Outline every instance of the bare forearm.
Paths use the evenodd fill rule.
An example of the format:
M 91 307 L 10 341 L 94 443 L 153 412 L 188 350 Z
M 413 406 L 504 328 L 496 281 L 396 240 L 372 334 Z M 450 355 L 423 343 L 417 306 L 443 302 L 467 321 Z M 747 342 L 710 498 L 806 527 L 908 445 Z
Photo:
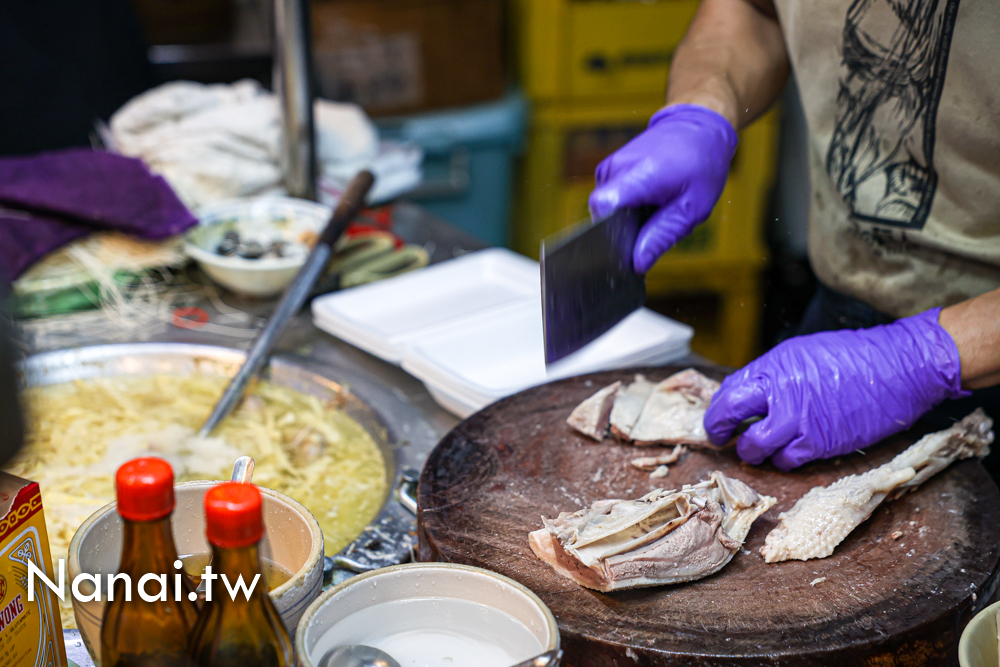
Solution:
M 667 104 L 689 103 L 702 105 L 719 113 L 738 129 L 744 127 L 769 108 L 778 96 L 789 74 L 789 64 L 782 33 L 769 0 L 703 0 L 673 60 L 668 88 Z
M 1000 290 L 995 290 L 980 296 L 941 310 L 939 323 L 955 340 L 961 360 L 963 388 L 974 389 L 991 386 L 1000 383 Z

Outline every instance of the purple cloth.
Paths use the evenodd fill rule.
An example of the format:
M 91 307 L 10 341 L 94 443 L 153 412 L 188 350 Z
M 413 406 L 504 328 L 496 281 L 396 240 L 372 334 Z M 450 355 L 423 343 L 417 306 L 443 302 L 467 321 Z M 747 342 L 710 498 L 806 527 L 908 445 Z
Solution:
M 864 329 L 817 333 L 788 339 L 724 380 L 705 414 L 705 428 L 711 440 L 718 445 L 728 441 L 741 421 L 758 415 L 765 418 L 751 425 L 737 440 L 737 453 L 744 461 L 757 465 L 769 457 L 779 469 L 789 470 L 812 460 L 836 457 L 867 447 L 890 435 L 910 427 L 920 416 L 945 399 L 969 396 L 961 387 L 961 364 L 957 346 L 949 333 L 940 326 L 938 308 L 890 324 Z
M 633 263 L 638 274 L 647 272 L 659 257 L 708 217 L 723 190 L 737 143 L 737 134 L 731 124 L 720 114 L 699 105 L 684 104 L 665 107 L 652 116 L 647 129 L 599 164 L 596 173 L 597 186 L 590 196 L 589 204 L 592 215 L 603 218 L 618 208 L 653 206 L 657 209 L 641 229 L 633 251 Z
M 116 230 L 144 239 L 157 240 L 178 234 L 196 224 L 196 219 L 181 202 L 163 178 L 150 173 L 140 160 L 107 152 L 82 148 L 38 154 L 33 156 L 0 159 L 0 262 L 0 274 L 13 281 L 32 264 L 46 254 L 73 240 L 98 230 Z

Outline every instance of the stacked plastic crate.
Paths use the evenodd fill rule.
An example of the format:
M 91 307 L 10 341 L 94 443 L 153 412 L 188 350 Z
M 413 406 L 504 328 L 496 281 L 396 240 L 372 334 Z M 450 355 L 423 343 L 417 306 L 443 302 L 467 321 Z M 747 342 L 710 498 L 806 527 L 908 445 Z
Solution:
M 520 81 L 532 104 L 527 149 L 521 168 L 514 238 L 515 249 L 537 258 L 540 239 L 588 216 L 587 199 L 594 183 L 593 174 L 598 162 L 644 129 L 649 117 L 663 105 L 670 60 L 699 4 L 695 0 L 511 0 L 514 48 Z M 757 353 L 757 335 L 762 306 L 762 270 L 768 259 L 764 239 L 764 219 L 775 168 L 777 117 L 773 111 L 743 131 L 725 190 L 710 219 L 664 257 L 648 275 L 647 284 L 651 303 L 698 303 L 693 349 L 722 364 L 743 365 Z M 669 316 L 685 319 L 685 312 L 667 312 Z

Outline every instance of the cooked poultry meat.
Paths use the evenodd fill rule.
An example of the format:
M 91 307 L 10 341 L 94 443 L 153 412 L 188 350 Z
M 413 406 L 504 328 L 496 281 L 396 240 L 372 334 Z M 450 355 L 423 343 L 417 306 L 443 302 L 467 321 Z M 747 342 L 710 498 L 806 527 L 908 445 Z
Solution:
M 608 409 L 609 401 L 613 401 L 609 418 L 611 431 L 620 440 L 643 446 L 661 444 L 689 444 L 699 446 L 710 445 L 703 424 L 704 414 L 719 384 L 693 369 L 687 369 L 655 385 L 641 375 L 636 375 L 634 381 L 626 386 L 616 383 L 604 388 L 579 405 L 567 421 L 573 428 L 595 439 L 602 439 L 606 431 L 604 411 Z
M 650 471 L 649 477 L 652 479 L 658 479 L 666 477 L 669 473 L 669 465 L 661 465 L 651 472 Z
M 602 500 L 574 513 L 562 513 L 553 521 L 542 516 L 544 527 L 529 534 L 529 543 L 534 553 L 557 572 L 585 587 L 605 591 L 679 583 L 699 579 L 716 572 L 727 564 L 742 544 L 754 520 L 773 505 L 775 498 L 761 496 L 743 482 L 714 471 L 709 480 L 685 486 L 679 491 L 657 489 L 636 500 Z
M 655 391 L 668 392 L 678 392 L 692 399 L 706 404 L 710 403 L 712 397 L 719 388 L 720 383 L 707 377 L 693 368 L 689 368 L 667 378 L 657 385 Z
M 655 386 L 646 401 L 636 423 L 632 428 L 628 438 L 633 444 L 641 446 L 661 444 L 687 444 L 703 446 L 710 445 L 703 424 L 704 416 L 713 395 L 720 385 L 693 369 L 687 369 L 668 378 Z
M 577 431 L 598 441 L 603 440 L 606 434 L 613 405 L 621 383 L 617 381 L 602 389 L 578 405 L 569 416 L 567 423 Z
M 810 490 L 789 510 L 780 514 L 778 526 L 767 536 L 761 552 L 766 562 L 771 563 L 794 559 L 803 560 L 826 557 L 888 497 L 892 499 L 912 490 L 956 460 L 977 456 L 985 457 L 993 440 L 992 422 L 980 408 L 948 429 L 927 435 L 887 463 L 864 473 L 843 477 L 827 487 L 817 487 Z
M 639 417 L 646 401 L 653 389 L 654 384 L 650 382 L 642 375 L 636 375 L 633 383 L 622 388 L 618 391 L 610 417 L 611 432 L 620 439 L 628 439 L 629 434 Z
M 670 451 L 654 456 L 639 457 L 631 460 L 631 465 L 639 470 L 652 471 L 660 467 L 676 462 L 687 449 L 682 445 L 677 445 Z

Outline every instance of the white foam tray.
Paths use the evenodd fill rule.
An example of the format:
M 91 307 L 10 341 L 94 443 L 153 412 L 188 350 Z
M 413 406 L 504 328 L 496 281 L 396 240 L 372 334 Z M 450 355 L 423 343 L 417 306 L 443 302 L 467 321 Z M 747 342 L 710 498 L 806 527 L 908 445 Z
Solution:
M 463 419 L 479 411 L 490 403 L 483 403 L 464 397 L 455 395 L 445 389 L 432 384 L 425 382 L 425 387 L 438 404 L 453 414 Z
M 605 369 L 670 363 L 688 353 L 693 329 L 644 308 L 633 313 L 593 343 L 547 368 L 544 361 L 539 264 L 505 249 L 487 249 L 388 280 L 339 292 L 314 300 L 312 310 L 316 326 L 387 361 L 398 364 L 424 382 L 433 397 L 444 407 L 462 418 L 503 397 L 547 381 Z
M 481 398 L 466 394 L 456 393 L 448 388 L 437 385 L 432 381 L 424 380 L 423 382 L 428 391 L 438 404 L 457 416 L 464 419 L 503 397 Z M 686 345 L 682 350 L 670 350 L 657 357 L 651 358 L 634 365 L 638 366 L 654 366 L 665 365 L 675 361 L 688 354 L 689 349 Z
M 669 361 L 687 354 L 693 332 L 691 328 L 644 308 L 631 314 L 610 331 L 579 351 L 546 368 L 540 304 L 521 302 L 468 319 L 449 329 L 416 341 L 404 354 L 402 367 L 421 380 L 456 397 L 461 397 L 470 405 L 481 406 L 524 389 L 556 379 L 605 369 Z
M 348 342 L 392 363 L 399 363 L 410 341 L 424 337 L 434 329 L 449 328 L 463 318 L 518 301 L 540 302 L 540 280 L 538 263 L 506 249 L 485 249 L 408 274 L 324 296 L 313 301 L 312 312 L 317 326 Z

